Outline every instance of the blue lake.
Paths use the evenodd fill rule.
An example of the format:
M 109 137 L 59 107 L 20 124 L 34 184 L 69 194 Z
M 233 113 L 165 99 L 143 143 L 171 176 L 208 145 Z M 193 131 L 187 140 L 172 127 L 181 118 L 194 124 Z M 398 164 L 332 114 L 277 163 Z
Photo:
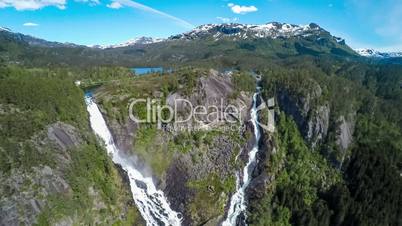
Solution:
M 138 67 L 130 69 L 136 74 L 134 75 L 143 75 L 153 73 L 160 73 L 164 72 L 164 69 L 161 67 Z

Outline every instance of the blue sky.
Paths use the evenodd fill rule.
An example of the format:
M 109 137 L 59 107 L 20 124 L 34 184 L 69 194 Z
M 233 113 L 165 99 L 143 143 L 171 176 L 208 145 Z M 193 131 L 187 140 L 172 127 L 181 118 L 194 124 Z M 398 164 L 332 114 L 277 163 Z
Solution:
M 298 24 L 307 24 L 311 22 L 315 22 L 335 35 L 345 38 L 347 43 L 355 48 L 367 47 L 391 51 L 402 50 L 402 0 L 253 0 L 204 0 L 200 1 L 180 0 L 169 1 L 165 0 L 140 0 L 136 1 L 126 0 L 0 0 L 0 26 L 7 27 L 15 31 L 54 41 L 69 42 L 88 45 L 95 44 L 114 44 L 123 42 L 131 38 L 142 36 L 165 37 L 190 30 L 194 26 L 209 23 L 233 22 L 259 24 L 274 21 Z

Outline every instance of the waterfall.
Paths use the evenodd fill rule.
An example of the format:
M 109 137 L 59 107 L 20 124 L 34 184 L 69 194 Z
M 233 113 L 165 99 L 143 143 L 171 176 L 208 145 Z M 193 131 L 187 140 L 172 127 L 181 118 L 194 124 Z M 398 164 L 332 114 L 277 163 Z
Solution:
M 245 212 L 247 207 L 245 201 L 245 191 L 249 184 L 251 180 L 251 174 L 256 164 L 256 155 L 259 149 L 258 145 L 260 138 L 260 132 L 258 124 L 257 98 L 260 92 L 256 92 L 253 96 L 253 105 L 251 111 L 251 120 L 254 130 L 254 135 L 256 141 L 252 149 L 249 153 L 249 157 L 248 161 L 246 165 L 243 169 L 242 179 L 239 174 L 236 174 L 236 188 L 237 188 L 236 192 L 232 195 L 228 212 L 226 220 L 222 224 L 222 226 L 235 226 L 237 222 L 238 217 L 243 213 L 246 218 Z
M 95 134 L 100 137 L 105 144 L 108 153 L 112 158 L 113 163 L 120 165 L 128 175 L 132 194 L 136 205 L 142 216 L 145 220 L 148 226 L 167 225 L 173 225 L 171 226 L 181 225 L 182 220 L 179 213 L 176 212 L 171 209 L 167 200 L 162 191 L 157 189 L 151 177 L 144 177 L 133 165 L 127 158 L 124 158 L 116 146 L 112 136 L 100 111 L 90 94 L 86 94 L 85 100 L 90 118 L 90 125 Z

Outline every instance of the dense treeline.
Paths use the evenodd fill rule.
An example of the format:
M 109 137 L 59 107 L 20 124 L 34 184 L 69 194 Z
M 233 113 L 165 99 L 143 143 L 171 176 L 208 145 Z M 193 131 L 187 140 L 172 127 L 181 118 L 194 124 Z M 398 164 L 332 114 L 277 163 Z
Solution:
M 38 152 L 30 140 L 34 135 L 43 130 L 50 124 L 59 121 L 63 121 L 71 124 L 79 128 L 85 128 L 86 124 L 86 114 L 82 99 L 83 92 L 73 84 L 73 81 L 67 78 L 48 78 L 41 76 L 35 76 L 36 72 L 31 73 L 21 68 L 13 68 L 3 67 L 0 73 L 0 109 L 2 113 L 0 115 L 0 123 L 1 127 L 0 131 L 1 161 L 0 165 L 3 173 L 15 168 L 23 167 L 25 169 L 32 167 L 50 159 L 45 153 Z
M 283 208 L 286 208 L 291 213 L 286 220 L 293 225 L 374 225 L 400 225 L 402 183 L 400 177 L 398 168 L 393 163 L 394 159 L 390 159 L 387 153 L 401 150 L 391 150 L 391 146 L 375 147 L 360 144 L 353 148 L 351 157 L 343 173 L 343 180 L 327 188 L 317 183 L 312 186 L 316 187 L 317 191 L 310 194 L 318 196 L 313 202 L 306 201 L 306 194 L 300 189 L 304 187 L 303 183 L 298 183 L 291 185 L 279 181 L 277 189 L 273 197 L 272 205 L 274 209 L 273 219 L 280 221 L 283 214 Z M 293 171 L 298 164 L 294 164 L 292 159 L 294 154 L 288 152 L 287 163 L 285 167 L 286 172 Z M 306 168 L 295 177 L 306 176 L 306 170 L 310 168 Z M 291 147 L 285 146 L 289 152 L 295 149 Z M 321 177 L 316 173 L 312 178 Z M 290 136 L 297 136 L 297 132 Z M 284 136 L 283 132 L 279 132 Z M 291 143 L 295 141 L 287 141 Z M 322 170 L 318 172 L 326 172 Z
M 402 167 L 402 129 L 401 125 L 402 95 L 402 67 L 398 65 L 381 65 L 342 61 L 326 58 L 320 58 L 313 61 L 302 61 L 298 59 L 285 59 L 287 67 L 273 66 L 264 71 L 264 97 L 276 96 L 283 91 L 295 98 L 307 98 L 319 93 L 318 98 L 311 98 L 310 106 L 315 107 L 329 104 L 331 111 L 328 136 L 318 147 L 312 148 L 302 137 L 294 122 L 298 118 L 293 118 L 281 112 L 278 123 L 278 140 L 279 152 L 272 156 L 267 168 L 271 173 L 276 174 L 277 178 L 267 191 L 263 199 L 251 204 L 249 224 L 259 225 L 402 225 L 402 181 L 400 175 Z M 336 143 L 338 120 L 341 115 L 354 115 L 355 128 L 353 145 L 343 155 Z M 309 159 L 301 156 L 315 155 L 312 153 L 321 153 L 329 162 L 323 165 L 319 159 Z M 341 179 L 337 181 L 330 180 L 332 170 L 337 170 Z M 313 178 L 326 178 L 320 183 L 306 183 Z M 318 170 L 308 177 L 309 170 L 318 166 Z M 339 164 L 333 159 L 338 159 L 342 156 L 346 158 Z M 308 166 L 312 161 L 314 166 Z M 301 182 L 289 183 L 296 180 Z M 306 177 L 311 179 L 300 179 Z
M 103 147 L 98 144 L 89 127 L 83 90 L 74 84 L 75 79 L 112 79 L 125 76 L 121 69 L 106 68 L 97 70 L 104 72 L 96 74 L 89 69 L 76 75 L 76 69 L 49 69 L 43 68 L 27 69 L 11 66 L 0 66 L 0 180 L 2 184 L 0 188 L 1 204 L 2 209 L 6 204 L 6 199 L 17 197 L 15 202 L 20 204 L 21 191 L 15 190 L 14 185 L 9 179 L 18 176 L 32 195 L 31 200 L 41 200 L 41 211 L 35 223 L 39 225 L 52 225 L 62 218 L 69 217 L 85 224 L 91 224 L 94 218 L 101 220 L 113 218 L 111 222 L 130 225 L 137 219 L 139 213 L 131 206 L 125 206 L 124 200 L 131 196 L 122 185 L 121 178 Z M 66 150 L 62 150 L 47 140 L 48 127 L 56 123 L 61 123 L 73 126 L 75 135 L 82 142 Z M 56 193 L 52 190 L 46 190 L 42 183 L 36 181 L 35 173 L 44 167 L 49 167 L 52 176 L 60 173 L 61 180 L 65 181 L 68 190 L 62 193 Z M 106 209 L 100 214 L 93 210 L 94 196 L 88 191 L 92 189 L 98 194 L 97 202 L 102 202 Z M 25 218 L 29 213 L 29 208 L 20 210 L 21 218 Z M 124 212 L 129 214 L 126 219 L 119 222 L 119 216 Z M 44 197 L 42 191 L 48 192 Z M 91 76 L 84 75 L 91 72 Z M 47 175 L 42 180 L 46 180 Z
M 36 162 L 31 160 L 30 163 L 21 163 L 22 159 L 29 161 L 30 158 L 40 160 L 41 153 L 36 157 L 34 148 L 26 142 L 39 132 L 43 130 L 49 125 L 59 121 L 67 123 L 83 131 L 88 131 L 88 123 L 86 109 L 83 98 L 84 92 L 73 82 L 80 80 L 89 84 L 99 81 L 103 82 L 123 78 L 130 78 L 132 75 L 130 71 L 123 68 L 113 67 L 109 68 L 101 67 L 88 68 L 84 70 L 76 68 L 33 68 L 29 69 L 21 67 L 13 66 L 0 65 L 0 133 L 1 145 L 4 149 L 1 153 L 2 169 L 6 170 L 17 166 L 16 164 L 20 162 L 19 166 L 26 166 L 27 168 Z M 15 149 L 21 141 L 24 143 L 22 147 L 24 151 L 17 152 L 7 151 Z

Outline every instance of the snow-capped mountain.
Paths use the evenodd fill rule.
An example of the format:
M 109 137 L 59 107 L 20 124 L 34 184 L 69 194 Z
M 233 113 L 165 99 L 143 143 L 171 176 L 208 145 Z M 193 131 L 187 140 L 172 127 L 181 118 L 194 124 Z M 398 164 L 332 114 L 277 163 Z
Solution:
M 215 40 L 226 38 L 230 38 L 233 40 L 239 40 L 253 38 L 272 38 L 274 39 L 279 38 L 302 37 L 317 36 L 317 39 L 325 35 L 334 39 L 337 43 L 344 44 L 344 39 L 332 36 L 325 30 L 316 24 L 312 23 L 307 25 L 296 25 L 284 23 L 273 22 L 260 25 L 231 23 L 217 24 L 210 24 L 202 25 L 188 32 L 172 36 L 167 39 L 144 37 L 135 38 L 120 44 L 104 46 L 97 45 L 91 47 L 104 49 L 124 47 L 138 45 L 145 45 L 159 42 L 177 40 L 193 40 L 211 37 Z
M 0 27 L 0 31 L 12 32 L 11 29 L 4 27 Z
M 265 24 L 260 25 L 244 24 L 233 23 L 227 24 L 212 24 L 202 25 L 189 32 L 173 36 L 168 39 L 182 39 L 189 40 L 206 37 L 212 37 L 216 40 L 223 38 L 231 38 L 234 40 L 238 40 L 250 38 L 277 38 L 304 37 L 326 35 L 330 35 L 329 33 L 320 27 L 316 24 L 312 23 L 308 25 L 296 25 L 284 23 L 273 22 Z M 344 43 L 344 39 L 333 37 L 337 43 Z
M 188 32 L 172 36 L 166 39 L 147 37 L 140 37 L 129 40 L 123 43 L 111 45 L 94 45 L 86 47 L 100 49 L 106 49 L 136 46 L 142 47 L 157 43 L 173 42 L 178 41 L 201 40 L 225 40 L 236 41 L 240 40 L 271 39 L 285 39 L 292 38 L 309 42 L 317 48 L 303 47 L 306 43 L 297 43 L 296 50 L 300 52 L 311 51 L 315 52 L 326 51 L 334 51 L 339 54 L 339 51 L 345 51 L 353 55 L 354 53 L 345 43 L 344 39 L 333 36 L 327 31 L 316 24 L 312 23 L 305 25 L 297 25 L 285 23 L 273 22 L 261 25 L 251 24 L 228 23 L 220 24 L 210 24 L 202 25 Z M 8 36 L 13 37 L 14 40 L 26 42 L 31 45 L 47 47 L 81 47 L 83 46 L 66 43 L 51 42 L 30 36 L 12 32 L 6 28 L 1 28 L 0 32 Z M 326 48 L 325 50 L 319 48 Z
M 92 46 L 90 47 L 97 48 L 105 49 L 110 48 L 115 48 L 131 46 L 138 45 L 144 45 L 161 42 L 165 40 L 166 39 L 161 38 L 145 37 L 136 37 L 138 38 L 131 39 L 123 43 L 112 45 L 107 45 L 105 46 L 97 45 Z
M 382 52 L 372 49 L 367 48 L 364 48 L 360 49 L 356 49 L 355 51 L 360 55 L 365 57 L 376 58 L 387 58 L 402 57 L 402 52 Z
M 126 46 L 140 44 L 150 44 L 160 42 L 166 40 L 162 38 L 144 37 L 139 37 L 137 38 L 136 38 L 129 40 L 125 43 L 119 45 L 121 45 Z

